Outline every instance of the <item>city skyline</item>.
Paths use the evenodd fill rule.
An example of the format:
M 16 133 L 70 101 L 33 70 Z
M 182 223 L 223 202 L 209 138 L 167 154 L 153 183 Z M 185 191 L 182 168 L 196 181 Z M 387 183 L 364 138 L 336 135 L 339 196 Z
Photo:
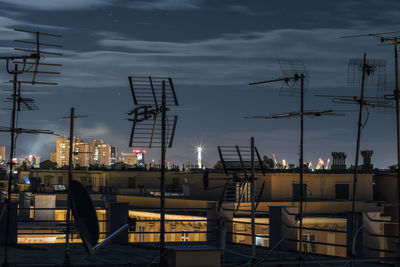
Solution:
M 0 112 L 0 175 L 0 256 L 3 266 L 47 263 L 65 266 L 145 265 L 150 266 L 235 266 L 339 264 L 343 266 L 395 264 L 399 263 L 400 227 L 400 95 L 398 53 L 400 2 L 395 0 L 339 0 L 335 1 L 255 0 L 251 1 L 233 0 L 0 0 L 0 99 L 4 103 Z
M 40 111 L 20 113 L 20 125 L 27 128 L 50 129 L 67 136 L 69 124 L 56 119 L 67 114 L 70 107 L 74 106 L 78 114 L 90 116 L 76 121 L 76 135 L 84 138 L 103 139 L 125 151 L 129 151 L 128 145 L 130 126 L 126 113 L 133 106 L 127 77 L 131 75 L 154 76 L 164 75 L 173 78 L 181 106 L 173 111 L 180 116 L 174 146 L 167 153 L 167 159 L 181 165 L 191 158 L 194 163 L 197 155 L 192 146 L 204 143 L 203 164 L 209 168 L 218 160 L 217 145 L 247 145 L 252 135 L 261 154 L 271 157 L 273 153 L 291 163 L 298 164 L 298 124 L 296 119 L 273 121 L 256 121 L 242 119 L 246 116 L 298 111 L 298 99 L 279 96 L 279 86 L 250 88 L 247 83 L 281 76 L 277 59 L 284 58 L 303 60 L 310 75 L 310 81 L 305 101 L 306 109 L 350 109 L 345 105 L 337 106 L 328 101 L 315 98 L 314 94 L 333 94 L 358 95 L 359 88 L 346 86 L 347 65 L 349 58 L 361 58 L 364 51 L 369 58 L 382 58 L 387 60 L 388 83 L 386 88 L 390 94 L 393 86 L 393 64 L 391 47 L 379 47 L 376 39 L 342 39 L 341 36 L 395 30 L 398 26 L 396 11 L 400 5 L 395 1 L 337 1 L 328 4 L 310 0 L 307 5 L 295 4 L 287 1 L 285 6 L 281 1 L 243 3 L 239 1 L 221 1 L 216 2 L 196 0 L 138 2 L 129 4 L 117 0 L 108 2 L 98 0 L 67 3 L 40 1 L 34 5 L 23 1 L 1 0 L 4 8 L 0 13 L 1 30 L 5 33 L 0 38 L 2 55 L 12 52 L 13 40 L 22 37 L 11 30 L 16 27 L 62 33 L 63 55 L 61 73 L 58 79 L 59 86 L 50 89 L 42 86 L 22 86 L 27 95 L 35 98 Z M 327 159 L 332 152 L 346 152 L 348 165 L 353 164 L 356 135 L 356 113 L 350 113 L 344 118 L 325 118 L 305 119 L 305 161 L 316 161 L 320 158 Z M 361 148 L 374 150 L 373 162 L 376 167 L 384 168 L 396 162 L 394 114 L 377 114 L 374 110 L 362 135 Z M 21 135 L 17 142 L 17 155 L 34 154 L 49 155 L 56 137 Z M 9 125 L 9 111 L 1 112 L 1 125 Z M 160 160 L 159 150 L 150 150 L 148 157 Z M 1 144 L 9 144 L 9 135 L 5 133 L 0 136 Z M 2 84 L 4 98 L 9 94 L 10 85 Z M 369 87 L 367 94 L 375 97 L 375 89 Z M 1 71 L 0 76 L 4 81 L 10 78 Z

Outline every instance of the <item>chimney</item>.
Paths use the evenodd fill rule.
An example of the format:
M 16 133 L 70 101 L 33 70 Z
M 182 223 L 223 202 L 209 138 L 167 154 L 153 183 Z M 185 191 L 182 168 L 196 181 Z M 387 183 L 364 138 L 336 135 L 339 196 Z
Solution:
M 369 170 L 373 169 L 373 163 L 372 165 L 371 160 L 373 152 L 372 150 L 364 150 L 360 152 L 363 158 L 363 162 L 362 169 L 369 169 Z
M 346 159 L 347 155 L 343 152 L 332 152 L 332 162 L 331 169 L 336 170 L 342 169 L 342 170 L 346 169 Z

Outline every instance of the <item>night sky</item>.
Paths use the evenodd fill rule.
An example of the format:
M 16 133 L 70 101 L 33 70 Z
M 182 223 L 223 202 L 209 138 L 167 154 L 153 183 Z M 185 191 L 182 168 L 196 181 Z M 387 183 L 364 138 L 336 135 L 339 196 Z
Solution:
M 13 40 L 28 36 L 12 32 L 14 27 L 62 34 L 63 58 L 50 60 L 64 64 L 56 87 L 24 85 L 25 96 L 34 98 L 40 110 L 20 113 L 19 126 L 26 128 L 50 129 L 68 136 L 68 121 L 58 121 L 57 118 L 67 115 L 71 107 L 75 107 L 77 113 L 90 116 L 76 121 L 77 136 L 86 140 L 100 139 L 127 152 L 131 124 L 126 120 L 126 112 L 133 107 L 127 76 L 165 76 L 173 78 L 180 104 L 171 114 L 179 114 L 179 120 L 174 147 L 167 152 L 167 160 L 179 164 L 189 162 L 196 164 L 195 145 L 203 144 L 206 150 L 203 155 L 205 166 L 210 167 L 218 160 L 217 145 L 248 145 L 252 135 L 261 154 L 271 156 L 274 152 L 278 159 L 286 158 L 290 163 L 298 163 L 299 141 L 299 119 L 271 120 L 247 120 L 242 117 L 299 111 L 299 98 L 279 96 L 280 84 L 251 87 L 246 83 L 282 76 L 277 59 L 294 59 L 303 61 L 310 75 L 304 109 L 357 109 L 357 106 L 333 104 L 330 100 L 317 98 L 314 94 L 359 95 L 359 87 L 347 86 L 347 66 L 349 58 L 361 58 L 364 51 L 368 58 L 386 59 L 388 79 L 385 89 L 390 94 L 393 89 L 393 46 L 377 46 L 379 41 L 370 37 L 347 39 L 339 38 L 346 35 L 394 31 L 399 30 L 400 5 L 398 1 L 347 0 L 329 1 L 312 1 L 156 0 L 131 1 L 111 0 L 0 0 L 0 55 L 15 54 Z M 305 160 L 316 163 L 319 156 L 326 160 L 333 151 L 344 151 L 348 154 L 347 165 L 354 164 L 357 113 L 353 112 L 344 117 L 306 118 L 305 123 Z M 376 167 L 385 168 L 396 161 L 394 112 L 381 113 L 371 109 L 369 120 L 362 134 L 361 149 L 374 149 L 373 162 Z M 17 156 L 36 154 L 47 160 L 50 151 L 55 151 L 55 136 L 22 135 L 17 140 Z M 11 84 L 7 83 L 10 77 L 5 70 L 5 64 L 1 61 L 0 72 L 2 101 L 10 94 Z M 9 103 L 2 102 L 4 108 L 0 114 L 1 125 L 8 126 L 10 121 Z M 159 160 L 159 150 L 152 150 L 147 159 Z M 9 134 L 2 133 L 0 143 L 9 145 Z M 368 87 L 367 96 L 376 96 L 376 88 Z

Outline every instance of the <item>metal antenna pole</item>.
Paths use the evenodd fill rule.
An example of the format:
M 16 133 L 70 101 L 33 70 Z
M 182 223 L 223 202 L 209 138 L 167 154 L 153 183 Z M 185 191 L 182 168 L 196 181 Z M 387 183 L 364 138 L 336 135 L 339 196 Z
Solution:
M 9 169 L 8 186 L 8 195 L 6 199 L 6 226 L 4 254 L 4 262 L 3 266 L 8 266 L 8 245 L 9 233 L 10 213 L 11 195 L 12 191 L 11 189 L 11 185 L 13 181 L 13 163 L 15 143 L 16 114 L 17 102 L 17 88 L 18 80 L 17 82 L 18 74 L 18 66 L 16 63 L 13 76 L 13 96 L 12 94 L 13 104 L 11 120 L 11 137 L 10 158 L 9 165 L 10 171 Z
M 128 112 L 133 118 L 127 119 L 133 122 L 129 144 L 130 148 L 134 145 L 141 147 L 153 148 L 157 147 L 161 147 L 161 167 L 160 190 L 160 235 L 159 239 L 160 243 L 160 266 L 164 266 L 163 254 L 165 253 L 165 217 L 166 211 L 165 204 L 166 152 L 167 147 L 171 147 L 174 137 L 177 121 L 177 116 L 173 116 L 173 119 L 169 119 L 166 112 L 169 111 L 169 105 L 179 106 L 171 78 L 163 77 L 128 77 L 134 104 L 136 107 Z M 161 121 L 159 118 L 161 115 Z
M 300 77 L 301 86 L 300 87 L 301 93 L 300 114 L 300 157 L 299 162 L 300 166 L 300 198 L 299 209 L 300 219 L 299 217 L 300 223 L 300 229 L 299 246 L 300 244 L 299 252 L 299 256 L 300 262 L 302 259 L 302 255 L 303 249 L 302 245 L 303 221 L 303 193 L 304 195 L 303 188 L 303 175 L 304 171 L 303 146 L 304 124 L 304 74 L 301 74 Z
M 161 211 L 160 218 L 160 257 L 164 253 L 165 247 L 165 182 L 166 168 L 165 164 L 166 158 L 166 96 L 165 79 L 162 82 L 162 98 L 161 113 L 162 117 L 161 134 L 161 173 L 160 194 L 161 192 L 160 199 L 160 207 Z M 162 256 L 160 259 L 160 263 L 162 263 Z
M 395 60 L 395 93 L 394 91 L 396 106 L 396 117 L 397 145 L 397 158 L 398 156 L 397 163 L 397 169 L 398 191 L 398 199 L 400 199 L 400 124 L 399 103 L 399 83 L 398 62 L 398 57 L 397 42 L 397 38 L 395 37 L 393 42 L 394 46 Z M 400 224 L 398 224 L 398 241 L 400 245 Z M 400 204 L 398 207 L 398 219 L 396 220 L 400 220 Z
M 13 93 L 11 98 L 12 102 L 11 123 L 10 127 L 3 131 L 11 133 L 10 157 L 9 166 L 8 189 L 8 195 L 5 200 L 6 218 L 6 226 L 4 250 L 4 259 L 3 266 L 8 266 L 8 251 L 9 235 L 10 213 L 10 209 L 12 189 L 12 185 L 14 178 L 14 165 L 13 160 L 15 152 L 16 132 L 21 133 L 44 133 L 51 134 L 54 132 L 48 131 L 44 131 L 24 129 L 16 129 L 17 112 L 21 111 L 21 103 L 23 103 L 27 106 L 29 110 L 34 109 L 28 103 L 32 104 L 32 99 L 23 99 L 21 96 L 20 87 L 21 83 L 36 84 L 36 83 L 41 84 L 55 85 L 57 83 L 36 82 L 36 76 L 38 73 L 55 74 L 59 74 L 59 72 L 38 72 L 38 66 L 41 65 L 62 66 L 58 64 L 47 64 L 39 63 L 41 58 L 40 55 L 42 53 L 50 55 L 60 55 L 62 54 L 51 52 L 45 52 L 40 50 L 40 46 L 44 45 L 54 47 L 62 47 L 60 46 L 47 43 L 45 44 L 39 42 L 39 34 L 43 34 L 48 36 L 61 37 L 60 35 L 47 34 L 36 32 L 15 29 L 14 31 L 35 34 L 36 38 L 35 42 L 20 40 L 15 40 L 15 42 L 30 44 L 36 44 L 35 50 L 24 48 L 15 48 L 16 51 L 30 52 L 30 55 L 12 56 L 0 57 L 0 60 L 6 60 L 6 69 L 9 74 L 13 75 L 13 80 L 9 82 L 13 83 Z M 33 76 L 31 81 L 18 80 L 18 74 L 33 73 Z M 14 71 L 8 67 L 14 63 Z M 34 67 L 34 72 L 29 70 Z M 35 60 L 33 62 L 28 60 Z M 17 67 L 21 64 L 20 68 Z M 27 67 L 28 64 L 31 67 Z
M 251 230 L 252 250 L 252 262 L 251 266 L 255 266 L 256 249 L 255 244 L 256 243 L 255 236 L 255 175 L 254 160 L 255 152 L 254 141 L 254 137 L 251 137 L 251 175 L 250 179 L 251 185 L 250 191 L 251 189 L 250 195 L 251 193 Z
M 353 182 L 352 203 L 352 237 L 353 243 L 355 235 L 357 230 L 356 215 L 356 198 L 358 174 L 359 151 L 360 149 L 360 142 L 362 126 L 363 105 L 364 101 L 365 76 L 367 67 L 366 58 L 366 53 L 364 53 L 363 60 L 363 68 L 361 86 L 361 91 L 359 103 L 359 108 L 358 129 L 357 136 L 356 153 L 355 157 L 354 176 Z M 353 258 L 356 254 L 356 253 L 354 244 L 352 244 L 351 254 Z
M 74 122 L 75 114 L 74 116 L 75 111 L 73 107 L 71 108 L 70 121 L 70 139 L 69 156 L 68 177 L 67 199 L 67 203 L 66 234 L 66 243 L 65 254 L 64 265 L 69 266 L 70 264 L 70 251 L 71 253 L 69 238 L 70 240 L 71 224 L 71 185 L 72 177 L 73 155 L 73 143 L 74 133 L 73 135 L 74 129 Z

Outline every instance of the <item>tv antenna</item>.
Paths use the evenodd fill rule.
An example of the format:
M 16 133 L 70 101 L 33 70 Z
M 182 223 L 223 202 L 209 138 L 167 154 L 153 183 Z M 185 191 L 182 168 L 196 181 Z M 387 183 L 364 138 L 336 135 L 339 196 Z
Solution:
M 307 110 L 303 112 L 292 112 L 286 113 L 265 115 L 259 116 L 249 116 L 244 118 L 249 119 L 284 119 L 296 117 L 300 117 L 302 122 L 304 116 L 312 117 L 329 116 L 345 116 L 345 114 L 341 112 L 337 112 L 332 110 Z M 299 201 L 299 205 L 300 237 L 300 249 L 299 253 L 300 255 L 300 259 L 302 259 L 302 243 L 301 239 L 303 226 L 303 203 L 306 198 L 306 192 L 304 192 L 304 185 L 303 179 L 304 171 L 303 148 L 303 132 L 305 128 L 301 127 L 300 156 L 300 190 L 299 195 L 297 198 Z
M 46 42 L 42 42 L 42 38 L 49 38 L 54 37 L 58 38 L 63 36 L 55 34 L 30 31 L 27 30 L 15 29 L 15 31 L 25 33 L 34 37 L 34 41 L 20 40 L 15 40 L 15 42 L 22 45 L 23 47 L 14 48 L 15 51 L 24 52 L 24 55 L 17 55 L 1 56 L 0 60 L 6 60 L 6 71 L 14 78 L 8 82 L 13 84 L 13 92 L 10 99 L 12 101 L 11 126 L 9 130 L 11 135 L 10 156 L 9 164 L 10 168 L 10 173 L 8 179 L 8 196 L 6 199 L 7 212 L 6 223 L 6 234 L 4 250 L 4 265 L 8 265 L 8 233 L 10 218 L 9 219 L 11 196 L 11 184 L 13 181 L 13 161 L 16 142 L 15 134 L 18 132 L 23 133 L 22 129 L 17 129 L 17 112 L 21 110 L 21 103 L 30 110 L 34 110 L 33 101 L 34 100 L 21 98 L 21 84 L 29 84 L 33 85 L 37 84 L 44 85 L 58 85 L 54 82 L 38 81 L 37 79 L 39 75 L 43 74 L 47 75 L 60 74 L 59 72 L 39 69 L 40 66 L 51 67 L 58 67 L 62 64 L 48 63 L 41 62 L 43 55 L 50 56 L 62 56 L 61 53 L 50 51 L 43 51 L 42 47 L 59 48 L 62 46 Z M 34 130 L 33 132 L 25 131 L 25 133 L 44 133 L 39 130 Z
M 317 117 L 322 115 L 341 116 L 341 113 L 336 113 L 331 110 L 309 111 L 304 111 L 304 96 L 306 84 L 308 84 L 309 79 L 309 75 L 302 61 L 292 60 L 279 60 L 282 72 L 284 76 L 276 79 L 249 83 L 249 85 L 254 85 L 277 82 L 282 82 L 282 86 L 280 91 L 280 95 L 295 96 L 300 96 L 300 112 L 294 112 L 262 116 L 248 117 L 251 118 L 262 118 L 266 119 L 275 118 L 279 118 L 300 117 L 300 148 L 299 167 L 300 173 L 299 182 L 300 186 L 299 209 L 300 236 L 299 241 L 299 258 L 302 259 L 302 253 L 303 249 L 302 245 L 303 219 L 303 210 L 304 194 L 303 190 L 304 184 L 303 178 L 304 174 L 304 151 L 303 147 L 304 125 L 304 116 L 315 116 Z
M 244 118 L 249 119 L 275 119 L 288 118 L 297 117 L 303 115 L 303 116 L 318 117 L 326 115 L 329 116 L 345 116 L 345 114 L 340 112 L 340 113 L 333 110 L 307 110 L 302 113 L 298 112 L 291 112 L 287 113 L 275 114 L 256 116 L 248 116 Z
M 129 143 L 129 147 L 136 146 L 151 148 L 157 147 L 161 149 L 161 170 L 160 193 L 160 255 L 163 255 L 165 248 L 165 201 L 166 147 L 172 147 L 178 116 L 167 116 L 167 112 L 170 110 L 169 106 L 178 106 L 178 102 L 173 83 L 171 78 L 161 77 L 150 77 L 128 77 L 135 108 L 129 111 L 128 115 L 133 116 L 127 120 L 132 121 L 132 128 Z M 162 262 L 162 256 L 159 261 Z
M 395 88 L 392 95 L 384 95 L 384 98 L 390 100 L 394 100 L 395 104 L 396 120 L 396 125 L 397 157 L 397 172 L 398 188 L 398 192 L 400 192 L 400 111 L 399 100 L 400 96 L 399 79 L 399 71 L 398 48 L 400 31 L 393 31 L 389 32 L 373 33 L 358 35 L 348 36 L 344 36 L 343 38 L 366 37 L 371 37 L 379 39 L 382 45 L 392 45 L 394 50 L 395 67 Z M 398 240 L 400 243 L 400 224 L 398 224 Z M 398 214 L 400 214 L 400 206 L 398 206 Z
M 87 115 L 75 115 L 75 109 L 73 106 L 70 111 L 70 116 L 65 116 L 58 119 L 61 120 L 70 120 L 69 150 L 68 173 L 67 199 L 67 207 L 66 230 L 66 244 L 64 258 L 64 265 L 69 266 L 70 264 L 70 257 L 71 251 L 70 246 L 71 222 L 71 209 L 73 206 L 74 199 L 73 196 L 73 186 L 76 185 L 75 189 L 79 192 L 74 195 L 75 199 L 81 196 L 82 198 L 82 209 L 87 209 L 87 216 L 89 216 L 86 223 L 93 223 L 94 218 L 90 217 L 91 215 L 91 208 L 94 205 L 91 205 L 91 200 L 88 204 L 88 197 L 90 201 L 89 195 L 85 196 L 85 192 L 81 188 L 77 182 L 73 180 L 72 167 L 73 169 L 73 158 L 74 150 L 73 152 L 74 142 L 74 125 L 75 119 L 80 118 L 87 118 Z M 91 231 L 95 231 L 96 227 L 94 224 L 90 230 Z M 86 249 L 87 247 L 83 237 L 82 240 Z M 76 214 L 80 214 L 80 211 L 76 211 Z M 80 225 L 84 224 L 81 221 Z M 78 230 L 79 228 L 79 222 L 78 224 Z M 93 237 L 91 240 L 94 241 Z M 96 221 L 97 223 L 97 216 Z M 98 224 L 97 227 L 98 230 Z
M 21 83 L 18 83 L 16 95 L 17 107 L 17 112 L 22 111 L 38 110 L 39 109 L 36 104 L 33 98 L 26 98 L 21 96 Z M 9 97 L 8 96 L 4 102 L 11 103 L 13 102 L 13 96 Z M 11 109 L 10 109 L 8 110 L 13 110 Z
M 0 132 L 12 132 L 12 131 L 18 135 L 23 134 L 21 133 L 30 134 L 46 134 L 59 136 L 60 135 L 55 133 L 51 130 L 42 130 L 34 129 L 18 128 L 14 128 L 14 130 L 13 131 L 10 127 L 4 126 L 0 126 Z
M 362 60 L 358 59 L 350 59 L 349 64 L 349 76 L 348 80 L 350 84 L 353 84 L 352 81 L 357 81 L 361 85 L 361 89 L 360 96 L 359 100 L 355 103 L 359 105 L 359 114 L 357 132 L 357 138 L 356 151 L 354 171 L 353 188 L 352 197 L 352 215 L 353 219 L 352 236 L 352 241 L 355 236 L 357 230 L 356 215 L 356 194 L 357 190 L 358 174 L 358 164 L 359 160 L 360 146 L 361 132 L 363 127 L 362 124 L 364 101 L 365 88 L 368 84 L 368 81 L 371 80 L 377 82 L 374 78 L 378 73 L 378 75 L 385 71 L 386 63 L 384 60 L 367 60 L 366 53 L 364 53 Z M 349 255 L 355 256 L 355 247 L 352 243 L 351 250 L 351 254 Z M 361 80 L 357 78 L 361 76 Z M 357 77 L 355 80 L 354 77 Z
M 250 146 L 218 146 L 218 150 L 221 163 L 225 173 L 229 178 L 213 178 L 209 177 L 208 169 L 204 173 L 203 180 L 204 190 L 223 188 L 220 198 L 218 208 L 218 212 L 222 207 L 222 203 L 227 201 L 230 202 L 238 202 L 235 211 L 239 211 L 240 206 L 243 201 L 251 201 L 251 226 L 252 248 L 252 256 L 255 261 L 255 246 L 256 242 L 255 237 L 255 215 L 265 184 L 265 179 L 257 195 L 256 190 L 255 183 L 257 179 L 255 174 L 256 168 L 255 164 L 259 164 L 257 170 L 260 170 L 265 177 L 265 172 L 264 165 L 257 149 L 254 144 L 254 137 L 251 137 Z M 209 180 L 225 180 L 226 182 L 223 186 L 209 187 Z
M 361 133 L 364 128 L 365 127 L 369 117 L 369 112 L 368 107 L 385 107 L 383 108 L 391 107 L 391 104 L 386 99 L 375 97 L 365 97 L 365 90 L 366 86 L 380 88 L 385 82 L 386 61 L 378 59 L 368 59 L 365 52 L 362 59 L 350 59 L 348 65 L 348 85 L 356 85 L 360 86 L 360 96 L 342 96 L 316 95 L 320 97 L 330 97 L 334 103 L 347 104 L 354 104 L 359 106 L 358 115 L 357 134 L 355 164 L 353 178 L 352 205 L 352 215 L 353 219 L 352 236 L 355 236 L 357 229 L 355 221 L 356 221 L 356 207 L 358 175 L 358 166 L 360 150 Z M 353 258 L 355 255 L 355 247 L 353 244 L 350 249 L 349 253 Z M 363 123 L 363 111 L 365 108 L 367 112 L 367 117 Z

